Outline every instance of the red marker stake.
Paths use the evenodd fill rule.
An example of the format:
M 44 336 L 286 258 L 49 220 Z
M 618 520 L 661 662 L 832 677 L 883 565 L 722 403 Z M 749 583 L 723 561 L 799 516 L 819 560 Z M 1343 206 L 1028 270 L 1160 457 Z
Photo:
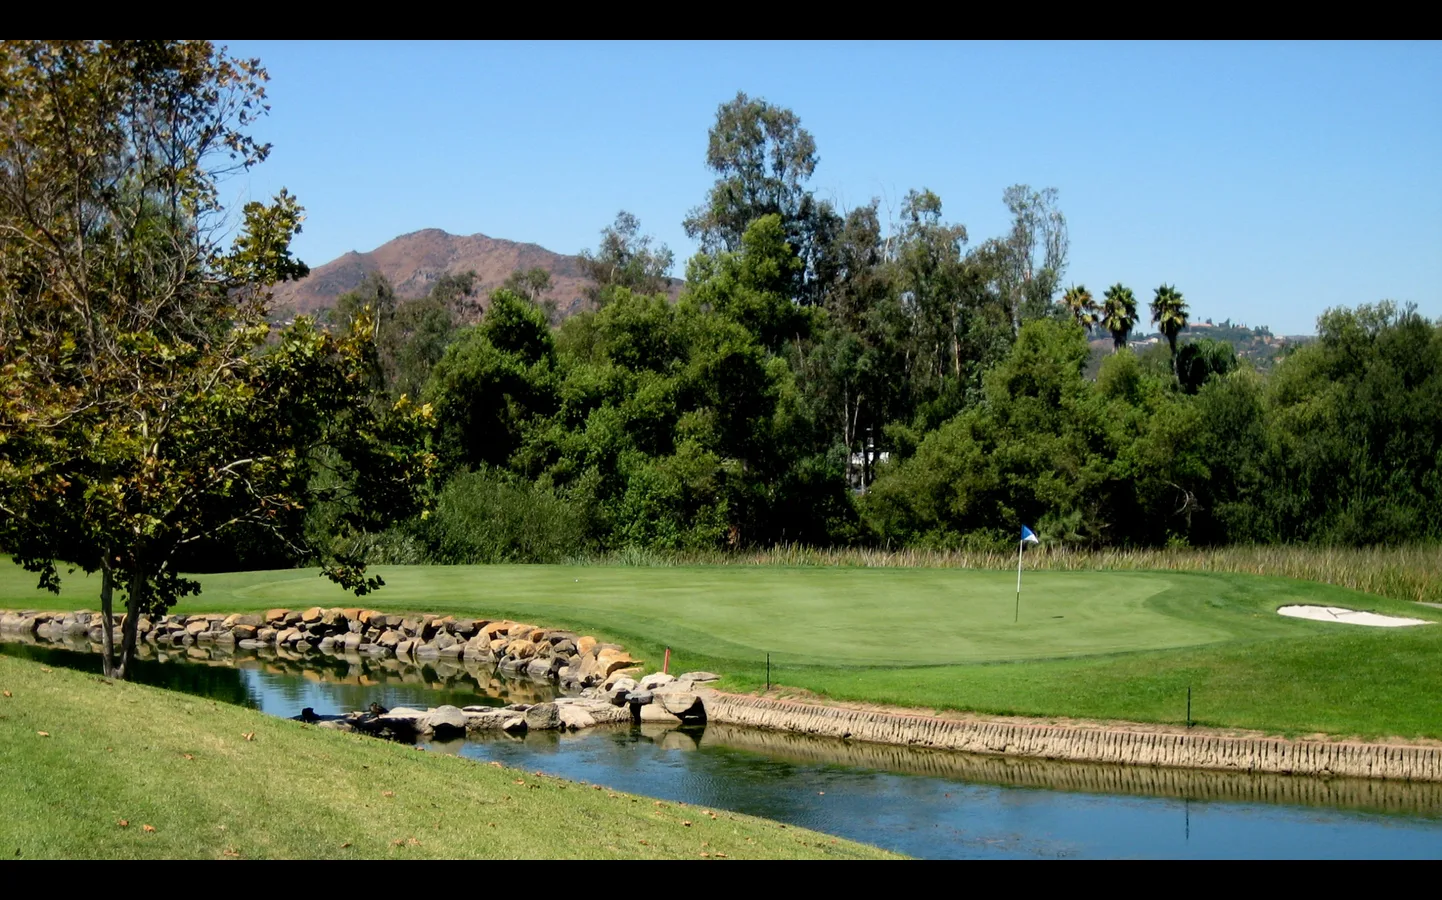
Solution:
M 665 655 L 663 663 L 663 674 L 668 673 L 669 667 L 669 661 L 671 652 L 668 646 L 665 651 Z

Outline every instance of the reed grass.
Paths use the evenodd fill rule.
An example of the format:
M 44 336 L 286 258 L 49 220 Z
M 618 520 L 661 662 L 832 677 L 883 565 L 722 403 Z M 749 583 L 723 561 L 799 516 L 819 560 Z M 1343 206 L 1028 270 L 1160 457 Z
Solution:
M 1028 570 L 1084 571 L 1135 570 L 1191 571 L 1280 576 L 1344 587 L 1394 599 L 1442 603 L 1442 545 L 1423 544 L 1406 546 L 1353 548 L 1280 545 L 1245 545 L 1211 548 L 1077 550 L 1046 546 L 1026 548 L 1024 564 Z M 609 556 L 583 561 L 589 564 L 648 566 L 690 565 L 945 568 L 989 570 L 1015 569 L 1017 558 L 1014 552 L 955 550 L 855 548 L 825 549 L 794 544 L 752 551 L 670 554 L 630 548 Z

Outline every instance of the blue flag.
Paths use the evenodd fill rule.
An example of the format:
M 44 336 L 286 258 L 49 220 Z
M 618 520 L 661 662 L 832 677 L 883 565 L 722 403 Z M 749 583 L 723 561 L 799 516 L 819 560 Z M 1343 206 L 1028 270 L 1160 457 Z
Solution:
M 1022 528 L 1021 540 L 1024 542 L 1039 543 L 1039 539 L 1025 524 Z

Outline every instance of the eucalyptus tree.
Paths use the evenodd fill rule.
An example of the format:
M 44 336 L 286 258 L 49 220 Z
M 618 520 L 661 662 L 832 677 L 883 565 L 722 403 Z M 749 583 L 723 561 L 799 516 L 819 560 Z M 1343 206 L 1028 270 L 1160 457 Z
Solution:
M 1188 308 L 1182 294 L 1172 286 L 1164 284 L 1156 289 L 1154 298 L 1150 305 L 1151 323 L 1156 324 L 1168 343 L 1175 372 L 1178 334 L 1188 325 Z
M 641 233 L 639 218 L 622 209 L 617 215 L 614 223 L 602 230 L 600 243 L 596 251 L 584 250 L 579 254 L 581 269 L 593 283 L 585 289 L 589 300 L 598 308 L 607 304 L 617 288 L 625 288 L 637 293 L 650 294 L 665 292 L 669 286 L 669 277 L 674 261 L 674 254 L 665 244 L 653 245 L 653 237 Z
M 1104 301 L 1101 312 L 1100 323 L 1111 335 L 1114 341 L 1114 349 L 1119 350 L 1126 346 L 1128 338 L 1138 319 L 1137 306 L 1133 291 L 1118 282 L 1104 291 Z

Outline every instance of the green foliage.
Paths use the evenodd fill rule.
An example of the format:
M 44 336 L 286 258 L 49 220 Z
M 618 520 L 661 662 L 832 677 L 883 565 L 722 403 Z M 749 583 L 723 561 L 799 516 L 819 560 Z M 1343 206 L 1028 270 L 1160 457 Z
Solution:
M 438 494 L 432 511 L 414 527 L 427 561 L 446 564 L 522 562 L 554 563 L 573 558 L 587 550 L 583 521 L 576 507 L 535 484 L 506 477 L 503 471 L 489 468 L 457 475 Z M 378 549 L 393 554 L 397 551 L 394 542 Z

